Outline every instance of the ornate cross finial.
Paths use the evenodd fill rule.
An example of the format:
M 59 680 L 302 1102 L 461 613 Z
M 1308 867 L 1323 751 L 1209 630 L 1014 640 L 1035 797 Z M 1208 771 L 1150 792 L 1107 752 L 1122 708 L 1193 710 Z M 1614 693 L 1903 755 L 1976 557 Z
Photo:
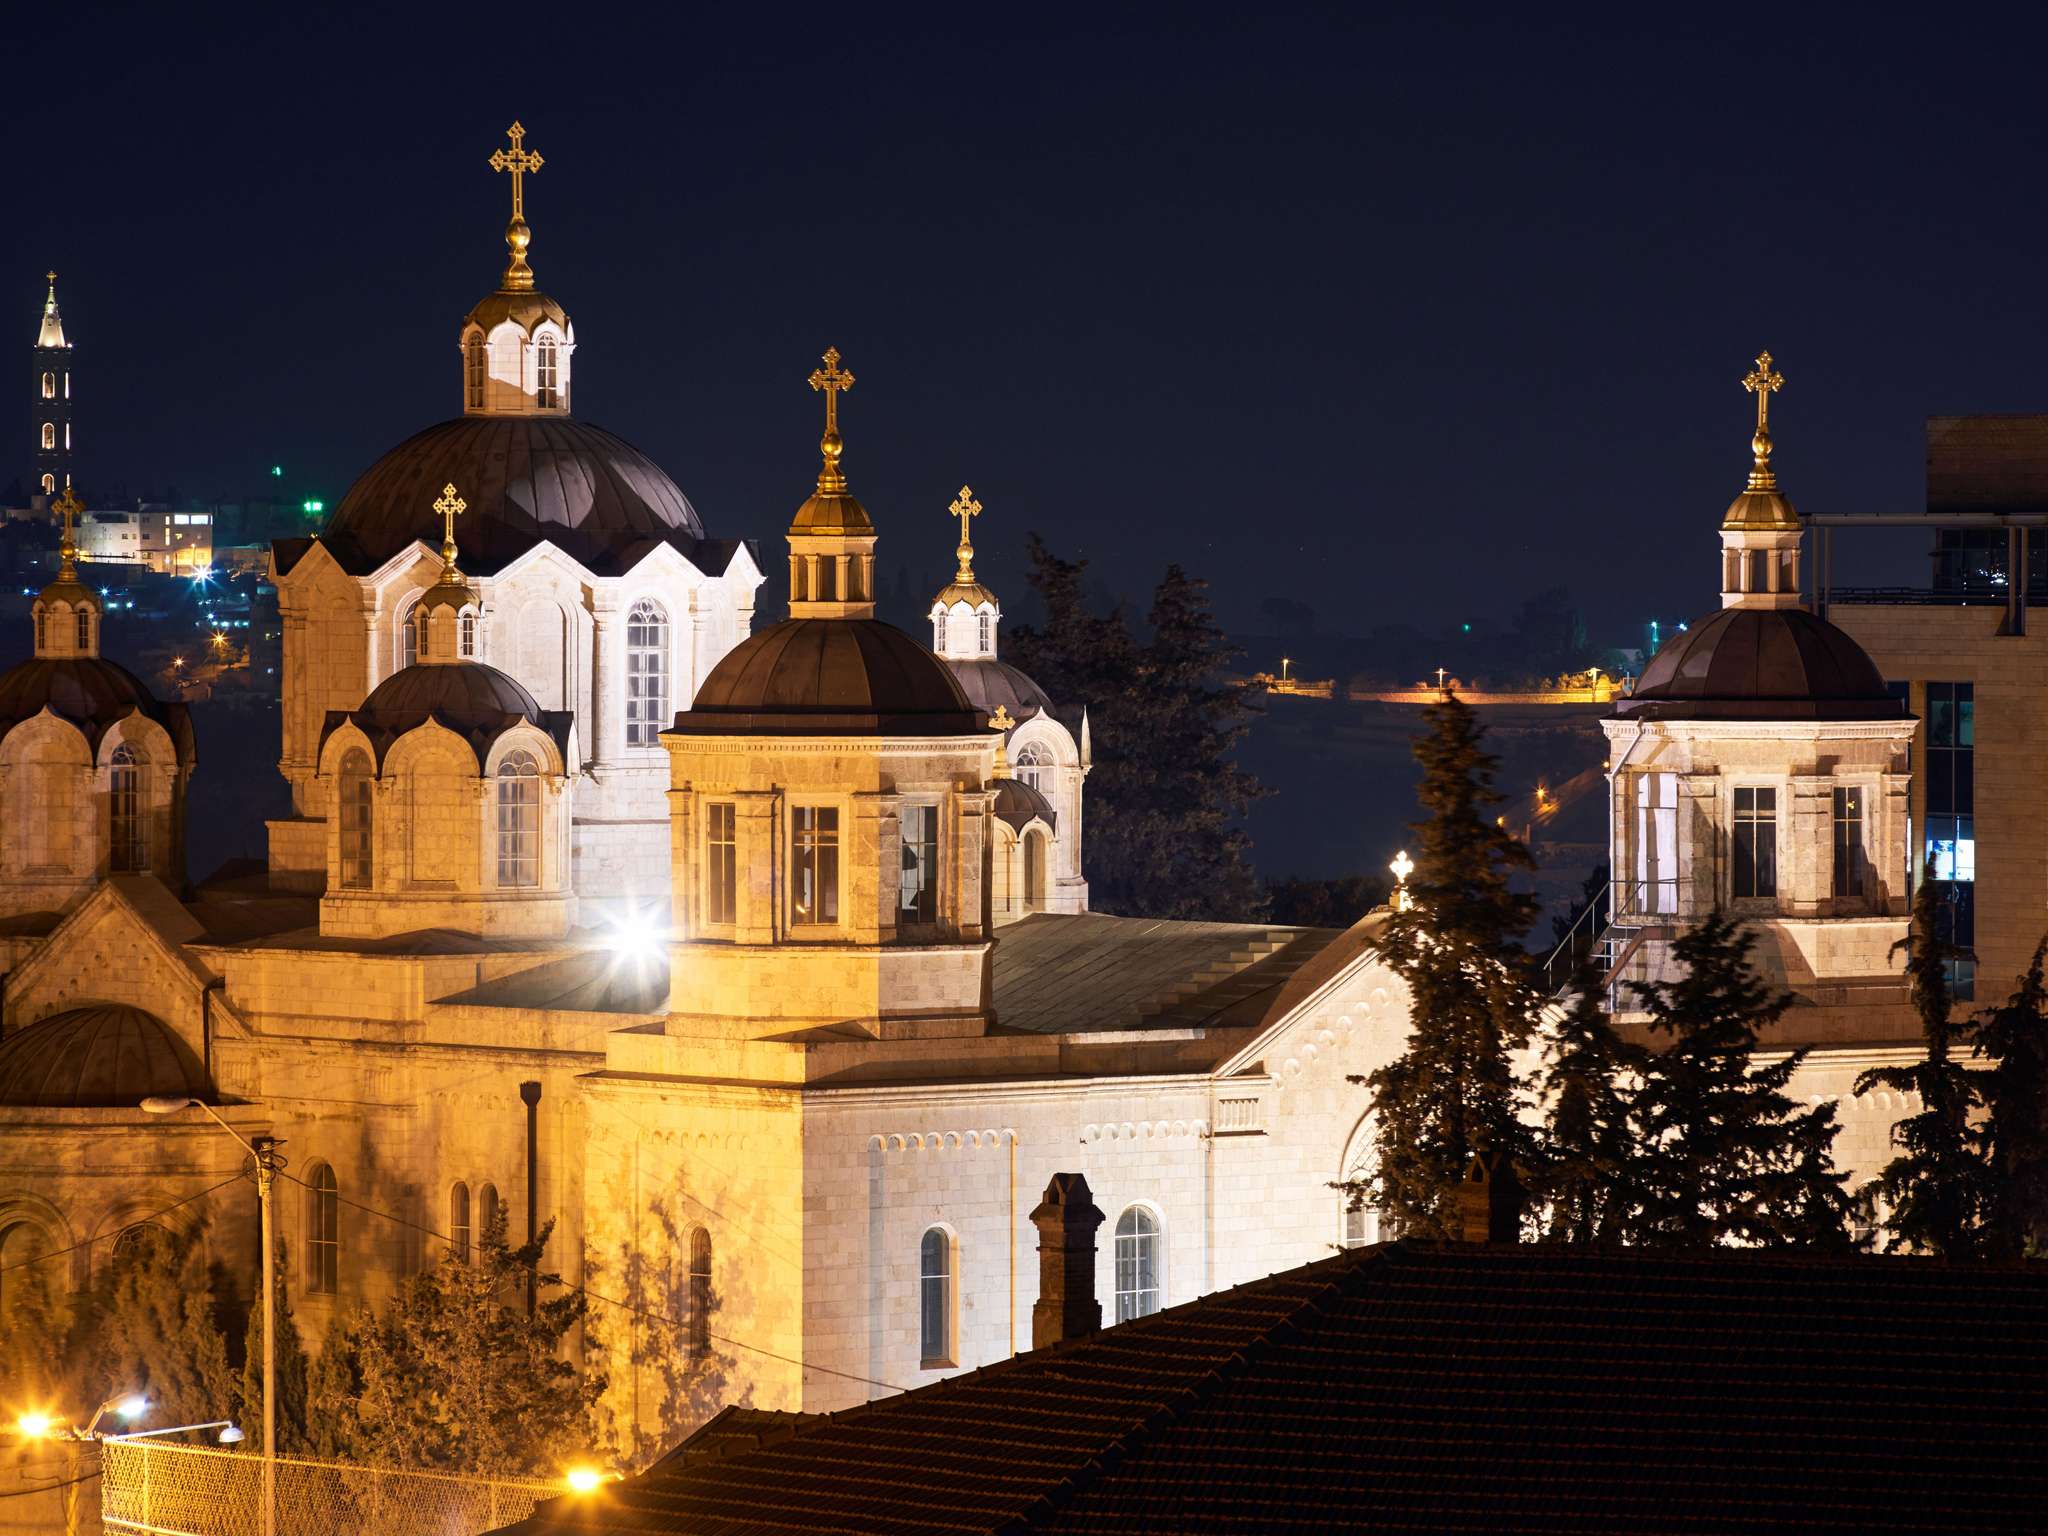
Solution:
M 1405 849 L 1399 851 L 1388 867 L 1395 877 L 1396 883 L 1391 903 L 1396 912 L 1412 910 L 1413 900 L 1407 889 L 1407 879 L 1416 867 Z
M 825 366 L 812 372 L 808 381 L 813 390 L 825 392 L 827 412 L 825 432 L 820 444 L 824 462 L 818 484 L 819 491 L 829 494 L 843 492 L 847 482 L 838 466 L 843 452 L 843 442 L 837 428 L 837 396 L 852 387 L 856 380 L 851 372 L 840 368 L 841 355 L 835 347 L 829 347 L 822 357 Z
M 501 282 L 506 289 L 524 291 L 533 289 L 534 279 L 525 255 L 531 236 L 523 217 L 523 174 L 537 173 L 545 163 L 540 155 L 523 149 L 524 126 L 515 120 L 507 131 L 512 149 L 494 151 L 488 162 L 496 172 L 510 171 L 513 203 L 512 216 L 506 230 L 506 240 L 512 254 Z
M 1770 395 L 1781 390 L 1785 382 L 1782 374 L 1772 371 L 1772 355 L 1766 349 L 1757 357 L 1754 368 L 1742 379 L 1745 390 L 1755 395 L 1757 400 L 1757 421 L 1752 443 L 1754 462 L 1748 485 L 1751 491 L 1773 491 L 1777 487 L 1770 461 L 1772 450 L 1768 419 Z
M 60 550 L 61 579 L 74 579 L 77 550 L 75 531 L 76 520 L 84 511 L 83 504 L 78 500 L 74 488 L 67 484 L 63 493 L 53 505 L 53 510 L 62 519 L 63 529 Z
M 451 482 L 444 487 L 443 495 L 433 504 L 434 510 L 442 516 L 444 521 L 444 536 L 443 551 L 445 573 L 455 574 L 457 549 L 454 535 L 455 520 L 466 508 L 466 502 L 458 494 L 455 486 Z
M 1004 779 L 1011 776 L 1005 749 L 1007 734 L 1017 723 L 1007 712 L 1006 706 L 1001 705 L 988 717 L 988 728 L 997 733 L 993 778 Z
M 974 551 L 970 538 L 970 520 L 982 512 L 982 504 L 973 498 L 971 487 L 964 485 L 948 510 L 959 520 L 961 526 L 960 541 L 957 547 L 958 568 L 955 580 L 962 585 L 973 582 L 972 558 Z

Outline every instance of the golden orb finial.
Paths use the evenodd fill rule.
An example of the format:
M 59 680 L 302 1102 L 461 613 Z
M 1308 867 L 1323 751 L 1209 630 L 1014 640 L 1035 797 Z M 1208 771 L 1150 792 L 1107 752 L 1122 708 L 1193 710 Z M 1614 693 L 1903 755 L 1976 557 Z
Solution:
M 537 172 L 545 165 L 542 156 L 523 148 L 524 128 L 516 119 L 507 131 L 512 148 L 494 151 L 487 161 L 496 172 L 511 172 L 512 212 L 505 236 L 511 255 L 500 285 L 507 290 L 523 291 L 534 289 L 535 279 L 525 257 L 532 234 L 523 217 L 523 174 Z
M 1745 390 L 1755 395 L 1757 404 L 1757 422 L 1752 441 L 1753 465 L 1747 486 L 1750 491 L 1775 491 L 1777 486 L 1771 463 L 1772 446 L 1768 420 L 1770 395 L 1781 390 L 1785 382 L 1782 374 L 1773 371 L 1771 354 L 1766 349 L 1757 357 L 1754 368 L 1742 379 Z
M 433 504 L 433 508 L 444 519 L 444 540 L 442 548 L 444 562 L 443 581 L 460 580 L 457 564 L 457 548 L 454 530 L 456 517 L 466 510 L 466 502 L 458 494 L 452 481 L 445 486 L 441 497 Z
M 76 579 L 76 563 L 78 552 L 75 523 L 84 511 L 84 507 L 77 497 L 74 488 L 67 484 L 61 496 L 53 505 L 53 511 L 62 519 L 63 529 L 60 547 L 60 580 L 70 581 Z
M 975 580 L 972 564 L 974 550 L 970 538 L 970 521 L 983 510 L 981 503 L 973 497 L 972 488 L 964 484 L 949 508 L 950 514 L 960 520 L 960 540 L 956 550 L 958 565 L 954 582 L 961 585 L 972 584 Z
M 838 464 L 845 448 L 837 427 L 837 407 L 839 394 L 850 389 L 855 382 L 854 374 L 840 367 L 841 355 L 836 347 L 829 347 L 822 356 L 823 368 L 813 370 L 808 381 L 814 391 L 823 391 L 826 397 L 826 427 L 820 443 L 823 465 L 816 489 L 823 494 L 839 494 L 846 490 L 847 482 Z

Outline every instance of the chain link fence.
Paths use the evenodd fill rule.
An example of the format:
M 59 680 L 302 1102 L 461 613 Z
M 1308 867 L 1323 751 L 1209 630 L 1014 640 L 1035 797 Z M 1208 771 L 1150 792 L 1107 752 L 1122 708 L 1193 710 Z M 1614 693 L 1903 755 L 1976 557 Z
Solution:
M 490 1479 L 281 1457 L 276 1460 L 276 1536 L 474 1536 L 526 1518 L 539 1502 L 564 1492 L 561 1483 L 526 1479 Z M 257 1454 L 200 1447 L 108 1440 L 102 1444 L 101 1516 L 106 1531 L 148 1533 L 152 1536 L 263 1536 L 263 1458 Z

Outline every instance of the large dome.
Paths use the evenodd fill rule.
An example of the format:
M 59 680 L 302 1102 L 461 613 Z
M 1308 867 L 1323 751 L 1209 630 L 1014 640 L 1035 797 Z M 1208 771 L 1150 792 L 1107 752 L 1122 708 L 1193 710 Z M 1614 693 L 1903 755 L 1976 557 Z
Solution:
M 1685 635 L 1661 648 L 1646 667 L 1632 695 L 1616 703 L 1617 717 L 1642 719 L 1845 720 L 1899 718 L 1903 708 L 1866 652 L 1843 631 L 1805 610 L 1730 607 L 1693 626 Z
M 688 552 L 704 534 L 695 509 L 667 474 L 642 452 L 603 429 L 560 415 L 478 415 L 457 418 L 423 430 L 388 452 L 357 479 L 328 521 L 320 537 L 344 567 L 359 575 L 380 565 L 418 539 L 438 548 L 443 526 L 432 505 L 451 482 L 468 506 L 457 527 L 464 569 L 485 575 L 501 568 L 544 539 L 602 575 L 625 569 L 654 542 L 674 543 Z
M 212 1097 L 203 1066 L 178 1034 L 152 1014 L 127 1005 L 103 1004 L 72 1009 L 30 1024 L 0 1040 L 0 1106 L 54 1108 L 137 1108 L 144 1098 L 155 1096 Z
M 696 733 L 772 733 L 947 735 L 980 733 L 982 721 L 948 664 L 897 628 L 874 619 L 789 619 L 754 634 L 726 655 L 705 679 L 690 709 L 677 717 L 676 729 Z
M 960 658 L 950 660 L 948 664 L 970 702 L 977 708 L 990 713 L 1002 707 L 1019 723 L 1040 713 L 1053 714 L 1051 701 L 1035 681 L 1015 666 L 992 658 Z

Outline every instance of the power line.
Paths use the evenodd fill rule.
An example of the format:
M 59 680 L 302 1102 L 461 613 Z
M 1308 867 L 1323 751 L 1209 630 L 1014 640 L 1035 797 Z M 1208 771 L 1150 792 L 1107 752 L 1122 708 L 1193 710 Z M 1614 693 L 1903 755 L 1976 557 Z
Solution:
M 811 1371 L 897 1392 L 910 1390 L 900 1385 L 816 1364 L 707 1330 L 706 1336 L 717 1342 Z M 597 1292 L 585 1286 L 560 1282 L 565 1290 L 651 1320 L 675 1330 L 687 1328 L 687 1322 L 657 1311 Z M 332 1196 L 340 1203 L 362 1212 L 420 1232 L 452 1246 L 454 1240 L 448 1235 L 418 1221 L 353 1200 L 334 1190 L 324 1190 L 317 1193 Z M 279 1170 L 279 1176 L 310 1191 L 314 1187 L 290 1172 Z M 537 1278 L 540 1274 L 538 1262 L 531 1262 L 520 1265 Z
M 44 1264 L 104 1240 L 116 1240 L 134 1227 L 143 1223 L 132 1223 L 118 1232 L 86 1238 L 60 1249 L 0 1267 L 0 1274 Z M 244 1182 L 249 1175 L 242 1172 L 207 1189 L 151 1213 L 151 1217 L 164 1215 L 209 1196 L 234 1184 Z

